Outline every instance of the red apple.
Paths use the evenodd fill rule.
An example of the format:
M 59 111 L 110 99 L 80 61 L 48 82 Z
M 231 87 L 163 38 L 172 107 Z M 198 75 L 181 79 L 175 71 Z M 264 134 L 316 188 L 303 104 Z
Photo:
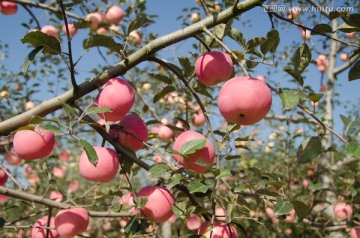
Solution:
M 163 124 L 158 127 L 158 135 L 160 139 L 160 140 L 165 141 L 167 141 L 174 137 L 174 131 L 170 128 L 168 127 L 164 124 Z
M 228 80 L 232 73 L 233 69 L 233 63 L 231 57 L 227 53 L 219 51 L 212 51 L 206 53 L 202 55 L 196 60 L 195 67 L 195 72 L 201 83 L 207 86 L 211 86 Z
M 46 157 L 52 153 L 55 143 L 55 137 L 53 133 L 35 126 L 35 130 L 23 130 L 17 131 L 14 137 L 13 142 L 14 150 L 19 157 L 25 160 L 33 160 L 42 158 Z
M 340 55 L 340 59 L 343 61 L 348 61 L 349 59 L 349 54 L 347 53 L 343 53 Z
M 196 230 L 200 228 L 201 224 L 201 219 L 198 215 L 193 213 L 193 215 L 192 213 L 188 219 L 187 219 L 186 223 L 186 227 L 190 230 Z
M 74 181 L 70 181 L 68 185 L 68 189 L 72 192 L 76 192 L 79 188 L 80 187 L 80 183 L 76 180 L 72 180 Z
M 87 155 L 85 151 L 83 151 L 80 157 L 79 164 L 80 173 L 86 180 L 99 182 L 106 183 L 112 180 L 116 175 L 118 171 L 119 167 L 120 159 L 116 151 L 110 148 L 101 147 L 97 146 L 93 146 L 94 150 L 95 150 L 98 157 L 98 162 L 95 167 L 89 160 Z
M 345 33 L 345 36 L 350 39 L 354 38 L 356 34 L 356 32 L 351 32 L 349 33 Z
M 89 215 L 87 211 L 83 208 L 72 208 L 68 209 L 59 211 L 55 217 L 55 226 L 56 230 L 61 237 L 64 238 L 69 238 L 81 233 L 85 231 L 87 228 L 89 224 Z
M 61 166 L 55 166 L 54 165 L 53 170 L 52 172 L 55 177 L 63 178 L 65 176 L 66 172 L 66 168 L 65 168 Z
M 221 207 L 216 207 L 215 212 L 215 216 L 218 221 L 224 221 L 225 223 L 226 219 L 226 215 L 224 209 Z
M 58 34 L 58 29 L 55 27 L 51 25 L 46 25 L 41 28 L 41 32 L 45 33 L 46 34 L 54 37 L 58 39 L 59 35 Z
M 144 147 L 143 141 L 145 143 L 148 139 L 148 132 L 147 127 L 145 123 L 141 118 L 134 114 L 128 114 L 117 124 L 111 129 L 109 133 L 113 138 L 117 139 L 118 143 L 127 148 L 133 151 L 137 151 Z
M 5 186 L 6 183 L 8 179 L 8 175 L 7 173 L 10 173 L 10 170 L 7 168 L 2 167 L 4 168 L 0 169 L 0 186 Z M 5 173 L 5 169 L 8 172 L 6 173 Z
M 9 165 L 12 165 L 17 166 L 21 164 L 22 163 L 22 159 L 14 152 L 8 152 L 10 153 L 6 154 L 5 159 Z
M 59 159 L 64 162 L 66 162 L 70 159 L 71 155 L 71 152 L 68 150 L 62 150 L 59 155 Z
M 158 155 L 154 155 L 153 158 L 154 162 L 157 163 L 162 163 L 163 162 L 163 158 L 162 157 Z
M 293 223 L 294 223 L 295 219 L 295 214 L 296 214 L 294 209 L 293 209 L 286 214 L 286 219 L 285 217 L 284 222 Z
M 0 194 L 0 203 L 4 203 L 8 201 L 9 199 L 9 197 L 4 195 Z
M 46 232 L 47 232 L 45 228 L 36 228 L 39 227 L 47 227 L 48 220 L 48 216 L 43 216 L 43 217 L 37 220 L 33 226 L 35 227 L 31 229 L 31 238 L 45 238 L 46 236 Z M 51 238 L 55 238 L 59 237 L 59 235 L 58 233 L 55 229 L 55 219 L 56 218 L 52 217 L 50 219 L 50 228 L 48 237 Z
M 309 40 L 311 37 L 311 31 L 309 30 L 302 30 L 301 33 L 301 38 L 304 40 Z
M 61 192 L 55 191 L 51 191 L 49 195 L 49 197 L 52 201 L 53 200 L 57 202 L 61 202 L 63 199 L 63 194 L 59 193 Z
M 105 17 L 101 14 L 97 12 L 93 12 L 88 14 L 87 15 L 85 18 L 86 21 L 91 21 L 91 28 L 93 29 L 97 29 L 99 24 L 103 22 L 104 18 Z
M 191 14 L 190 19 L 191 23 L 195 23 L 201 20 L 201 17 L 199 13 L 197 12 L 195 12 Z
M 117 121 L 121 119 L 129 112 L 135 101 L 135 94 L 133 89 L 129 83 L 125 79 L 119 78 L 112 78 L 105 84 L 102 90 L 95 100 L 95 102 L 99 107 L 104 108 L 108 108 L 113 111 L 102 114 L 98 114 L 102 119 L 106 119 L 108 121 Z
M 351 238 L 360 238 L 360 227 L 354 227 L 350 230 L 349 234 Z
M 193 131 L 185 131 L 180 134 L 176 139 L 173 146 L 173 150 L 180 151 L 181 148 L 185 143 L 194 139 L 206 139 L 206 146 L 201 149 L 191 154 L 188 154 L 188 160 L 186 161 L 182 156 L 177 154 L 173 154 L 173 158 L 186 168 L 189 169 L 193 170 L 198 173 L 203 173 L 207 171 L 207 167 L 196 164 L 197 161 L 201 159 L 202 161 L 203 162 L 212 165 L 214 161 L 215 154 L 214 149 L 210 142 L 201 134 L 197 132 Z
M 68 26 L 69 34 L 70 37 L 74 36 L 77 32 L 77 30 L 74 25 L 75 24 L 69 23 L 66 25 Z M 67 34 L 66 29 L 65 23 L 62 27 L 62 32 L 65 34 Z
M 107 21 L 111 23 L 116 25 L 123 19 L 124 15 L 123 9 L 116 5 L 114 5 L 110 7 L 106 13 L 106 17 Z
M 140 44 L 142 36 L 141 38 L 141 35 L 138 33 L 140 32 L 138 32 L 134 30 L 135 31 L 133 31 L 129 33 L 128 42 L 132 45 L 136 45 Z
M 220 90 L 218 98 L 218 105 L 220 112 L 225 119 L 230 122 L 241 125 L 251 125 L 256 123 L 263 119 L 271 108 L 272 100 L 271 91 L 265 83 L 258 79 L 252 78 L 245 76 L 239 76 L 231 79 L 224 84 Z
M 195 113 L 191 122 L 193 126 L 198 127 L 200 127 L 204 125 L 206 121 L 206 120 L 205 116 L 201 110 L 196 113 Z
M 125 194 L 119 199 L 119 204 L 123 205 L 123 207 L 127 212 L 127 210 L 132 213 L 137 214 L 138 212 L 135 207 L 134 198 L 134 194 L 131 192 L 129 192 Z
M 8 1 L 0 1 L 0 12 L 5 15 L 13 15 L 17 13 L 18 8 L 16 3 Z
M 228 226 L 228 224 L 219 222 L 214 222 L 212 230 L 211 231 L 210 222 L 206 221 L 207 222 L 202 223 L 198 231 L 198 235 L 202 235 L 206 237 L 207 238 L 228 238 L 233 237 L 231 238 L 236 238 L 238 237 L 236 229 L 232 226 L 233 225 Z M 230 231 L 231 229 L 231 234 L 230 236 Z
M 24 108 L 26 111 L 30 110 L 36 107 L 36 104 L 33 102 L 31 101 L 29 101 L 25 103 Z
M 140 210 L 146 218 L 151 220 L 155 222 L 161 223 L 166 221 L 173 215 L 172 206 L 175 201 L 173 196 L 170 191 L 165 188 L 158 186 L 146 186 L 142 187 L 138 193 L 138 197 L 147 197 L 147 202 L 145 206 Z
M 335 217 L 341 220 L 344 220 L 350 218 L 353 214 L 353 210 L 351 205 L 350 204 L 342 203 L 337 203 L 334 207 L 334 209 L 333 209 Z

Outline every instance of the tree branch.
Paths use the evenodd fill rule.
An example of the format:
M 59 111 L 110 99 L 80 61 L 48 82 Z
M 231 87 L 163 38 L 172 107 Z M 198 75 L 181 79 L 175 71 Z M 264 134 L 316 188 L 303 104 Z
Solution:
M 338 67 L 333 70 L 333 74 L 336 76 L 344 71 L 354 64 L 360 57 L 360 54 L 356 54 L 356 55 L 350 58 L 346 63 L 341 66 Z

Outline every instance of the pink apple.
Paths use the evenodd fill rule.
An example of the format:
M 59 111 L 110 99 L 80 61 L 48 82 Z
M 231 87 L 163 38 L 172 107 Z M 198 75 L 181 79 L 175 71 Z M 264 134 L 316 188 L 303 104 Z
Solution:
M 181 133 L 176 139 L 173 146 L 173 150 L 180 151 L 181 147 L 187 142 L 196 139 L 206 139 L 206 146 L 201 149 L 191 154 L 188 154 L 188 160 L 186 161 L 182 156 L 177 154 L 173 154 L 173 158 L 178 161 L 180 165 L 184 166 L 185 168 L 193 170 L 198 173 L 203 173 L 207 171 L 207 167 L 196 164 L 197 161 L 201 159 L 205 163 L 212 165 L 214 161 L 215 154 L 214 149 L 210 142 L 201 134 L 197 132 L 189 130 Z
M 134 114 L 128 114 L 117 124 L 111 129 L 109 133 L 113 138 L 117 139 L 118 143 L 127 148 L 133 151 L 137 151 L 144 147 L 143 142 L 147 142 L 148 138 L 148 132 L 147 127 L 145 123 L 141 118 Z
M 138 193 L 138 197 L 147 197 L 147 202 L 145 206 L 141 209 L 142 213 L 146 218 L 151 220 L 155 222 L 161 223 L 166 221 L 173 215 L 172 206 L 175 201 L 173 196 L 170 191 L 165 188 L 158 186 L 146 186 L 142 187 Z
M 66 168 L 65 168 L 61 166 L 55 166 L 54 165 L 53 170 L 52 172 L 55 177 L 63 178 L 65 176 L 66 172 Z
M 245 76 L 239 76 L 231 79 L 224 84 L 220 90 L 218 98 L 218 105 L 221 115 L 229 122 L 241 125 L 251 125 L 256 123 L 263 119 L 271 108 L 272 100 L 271 92 L 267 85 L 263 82 L 261 80 Z
M 356 34 L 356 32 L 351 32 L 349 33 L 345 33 L 345 36 L 350 39 L 354 38 Z
M 140 33 L 134 30 L 135 31 L 133 31 L 129 33 L 128 42 L 132 45 L 136 45 L 140 44 L 141 40 L 142 37 L 141 37 Z
M 108 108 L 113 111 L 102 114 L 98 114 L 102 119 L 106 119 L 108 121 L 117 121 L 121 119 L 129 112 L 135 101 L 135 94 L 133 89 L 129 83 L 125 79 L 119 78 L 112 78 L 105 84 L 102 90 L 95 100 L 95 102 L 99 107 L 104 108 Z
M 134 194 L 131 192 L 129 192 L 121 196 L 119 200 L 119 204 L 123 205 L 123 209 L 122 210 L 128 211 L 132 213 L 137 214 L 138 212 L 135 207 L 134 198 Z
M 215 216 L 218 221 L 226 221 L 226 215 L 224 209 L 221 207 L 216 207 L 215 212 Z
M 37 220 L 33 226 L 35 227 L 31 229 L 31 238 L 45 238 L 46 236 L 46 232 L 47 232 L 45 228 L 35 228 L 38 227 L 47 227 L 48 220 L 48 216 L 43 216 L 43 217 Z M 49 238 L 55 238 L 60 237 L 55 229 L 55 218 L 53 217 L 50 218 L 50 223 Z
M 111 23 L 116 25 L 123 19 L 124 15 L 123 9 L 116 5 L 114 5 L 110 7 L 106 13 L 106 17 L 107 21 Z
M 311 37 L 311 31 L 309 30 L 302 30 L 301 33 L 301 38 L 304 40 L 309 40 Z
M 95 167 L 89 160 L 87 155 L 85 151 L 83 151 L 80 157 L 79 164 L 80 174 L 87 180 L 91 181 L 95 181 L 103 183 L 106 183 L 114 179 L 118 171 L 119 167 L 120 159 L 116 151 L 110 148 L 101 147 L 97 146 L 93 146 L 94 150 L 95 150 L 98 157 L 98 162 Z
M 186 223 L 186 227 L 190 230 L 196 230 L 200 228 L 201 224 L 201 219 L 198 215 L 193 213 L 193 215 L 192 213 L 188 219 L 187 219 Z
M 46 34 L 54 37 L 58 39 L 59 37 L 58 33 L 58 29 L 55 27 L 51 25 L 46 25 L 41 28 L 41 32 L 45 33 Z
M 227 53 L 219 51 L 212 51 L 206 53 L 202 55 L 196 60 L 195 67 L 195 72 L 201 83 L 207 86 L 211 86 L 228 80 L 232 73 L 233 69 L 233 63 L 231 57 Z
M 69 23 L 66 25 L 68 26 L 69 34 L 70 37 L 74 36 L 77 32 L 77 30 L 74 25 L 75 24 Z M 65 23 L 62 27 L 62 32 L 65 34 L 67 34 L 66 29 Z
M 5 159 L 9 165 L 19 166 L 22 162 L 22 159 L 14 152 L 8 152 L 10 153 L 6 154 Z
M 70 181 L 68 185 L 68 189 L 72 192 L 76 192 L 79 188 L 80 187 L 80 183 L 76 180 L 72 180 L 74 181 Z
M 33 102 L 31 101 L 29 101 L 25 103 L 24 108 L 26 111 L 30 110 L 36 107 L 36 104 Z
M 238 236 L 236 229 L 232 226 L 233 225 L 228 226 L 228 224 L 219 222 L 214 222 L 212 230 L 211 231 L 210 222 L 206 221 L 207 222 L 202 223 L 198 231 L 198 235 L 202 235 L 206 237 L 207 238 L 228 238 L 232 237 L 233 238 L 237 238 Z M 231 229 L 231 234 L 230 236 L 230 231 Z
M 198 127 L 200 127 L 204 125 L 206 121 L 206 120 L 205 116 L 201 110 L 196 113 L 195 113 L 191 122 L 193 126 Z
M 305 179 L 303 179 L 302 182 L 304 188 L 307 188 L 308 187 L 310 183 L 309 180 Z
M 256 78 L 264 82 L 266 81 L 266 80 L 265 76 L 261 75 L 258 75 Z
M 0 203 L 4 203 L 8 201 L 9 199 L 9 197 L 4 195 L 0 194 Z
M 175 223 L 177 219 L 178 218 L 176 214 L 175 213 L 165 222 L 167 222 L 171 224 Z
M 69 238 L 86 231 L 87 228 L 89 224 L 89 215 L 87 211 L 83 208 L 72 208 L 68 209 L 59 211 L 55 217 L 55 226 L 56 230 L 61 237 L 64 238 Z
M 349 59 L 349 54 L 347 53 L 342 53 L 340 56 L 340 60 L 344 61 L 348 61 Z
M 108 31 L 107 30 L 106 28 L 102 27 L 100 29 L 99 27 L 96 31 L 96 34 L 101 35 L 106 35 Z
M 294 223 L 295 219 L 295 210 L 293 209 L 286 214 L 286 219 L 285 217 L 284 222 L 293 223 Z
M 64 162 L 66 162 L 70 159 L 71 155 L 71 152 L 68 150 L 62 150 L 59 155 L 59 159 Z
M 201 17 L 199 13 L 197 12 L 195 12 L 191 14 L 190 17 L 190 21 L 191 23 L 195 23 L 201 20 Z
M 349 234 L 351 238 L 360 238 L 360 227 L 354 227 L 350 230 Z
M 0 12 L 5 15 L 13 15 L 17 13 L 18 8 L 16 3 L 8 1 L 0 1 Z
M 85 18 L 86 21 L 91 21 L 91 28 L 93 29 L 97 29 L 99 24 L 103 22 L 104 18 L 105 17 L 101 14 L 97 12 L 93 12 L 88 14 L 87 15 Z
M 63 199 L 63 194 L 59 193 L 61 192 L 55 191 L 51 191 L 49 197 L 50 199 L 55 201 L 57 202 L 61 202 Z
M 17 131 L 14 137 L 13 142 L 14 150 L 19 157 L 25 160 L 33 160 L 43 158 L 48 156 L 52 153 L 55 143 L 55 137 L 53 133 L 35 126 L 35 130 L 23 130 Z
M 0 169 L 0 186 L 4 186 L 6 183 L 8 179 L 8 175 L 7 173 L 10 173 L 10 170 L 7 168 L 2 167 L 4 168 Z M 5 173 L 5 169 L 8 172 L 6 173 Z
M 167 141 L 173 138 L 174 136 L 174 131 L 170 128 L 168 127 L 164 124 L 163 124 L 159 126 L 158 131 L 158 135 L 160 139 L 160 140 L 165 141 Z
M 290 236 L 292 234 L 292 230 L 289 228 L 288 227 L 285 231 L 285 235 Z
M 157 163 L 162 163 L 163 162 L 163 158 L 162 157 L 158 155 L 154 155 L 153 158 L 154 162 Z
M 351 205 L 350 204 L 342 203 L 337 203 L 334 207 L 333 211 L 336 218 L 343 220 L 350 218 L 353 214 L 353 210 Z

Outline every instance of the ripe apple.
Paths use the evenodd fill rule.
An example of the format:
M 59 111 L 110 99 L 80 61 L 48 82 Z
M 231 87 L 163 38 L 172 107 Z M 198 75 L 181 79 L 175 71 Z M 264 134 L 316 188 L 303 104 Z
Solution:
M 356 33 L 357 32 L 351 32 L 349 33 L 345 33 L 345 36 L 349 39 L 351 39 L 355 37 Z
M 338 203 L 334 206 L 333 210 L 335 217 L 341 220 L 344 220 L 350 218 L 353 214 L 353 210 L 351 205 L 350 204 L 342 203 Z
M 284 222 L 293 223 L 294 223 L 295 219 L 295 210 L 293 209 L 286 214 L 286 219 L 285 217 Z
M 301 33 L 301 38 L 304 40 L 309 40 L 311 37 L 311 31 L 309 30 L 302 30 Z
M 201 219 L 198 215 L 193 213 L 193 215 L 192 213 L 188 219 L 187 219 L 186 223 L 186 227 L 190 230 L 196 230 L 200 228 L 201 224 Z
M 99 117 L 108 121 L 117 121 L 121 119 L 129 112 L 135 101 L 135 94 L 133 89 L 129 83 L 125 79 L 119 78 L 112 78 L 105 84 L 102 90 L 95 100 L 95 102 L 99 107 L 104 108 L 109 108 L 113 112 L 107 112 L 103 114 L 98 114 Z
M 99 24 L 103 22 L 104 20 L 104 16 L 101 14 L 97 12 L 93 12 L 88 14 L 87 15 L 85 18 L 86 21 L 91 21 L 91 28 L 93 29 L 97 29 Z
M 354 227 L 350 230 L 349 234 L 351 238 L 360 238 L 360 227 Z
M 68 185 L 68 189 L 72 192 L 76 192 L 79 188 L 80 187 L 80 183 L 76 180 L 72 180 L 74 181 L 70 181 Z
M 36 104 L 33 102 L 31 101 L 29 101 L 25 103 L 24 108 L 26 111 L 30 110 L 36 107 Z
M 206 121 L 205 116 L 201 110 L 196 113 L 195 113 L 191 122 L 193 126 L 198 127 L 200 127 L 204 125 Z
M 107 21 L 111 23 L 116 25 L 123 19 L 124 15 L 123 9 L 116 5 L 114 5 L 110 7 L 106 13 L 106 17 Z
M 57 202 L 61 202 L 63 199 L 63 194 L 59 193 L 61 192 L 55 191 L 51 191 L 49 195 L 49 197 L 52 201 L 53 200 Z
M 4 195 L 0 194 L 0 203 L 4 203 L 8 201 L 9 199 L 9 197 Z
M 224 221 L 225 223 L 226 219 L 226 215 L 224 209 L 221 207 L 216 207 L 215 212 L 215 216 L 218 221 Z
M 66 168 L 65 168 L 61 166 L 54 166 L 52 172 L 55 177 L 63 178 L 65 176 L 66 172 Z
M 170 191 L 165 188 L 158 186 L 146 186 L 142 188 L 138 193 L 138 197 L 147 197 L 147 202 L 145 206 L 141 210 L 142 214 L 147 218 L 155 222 L 161 223 L 166 221 L 174 214 L 172 210 L 172 206 L 175 201 L 173 196 Z
M 201 20 L 201 17 L 199 13 L 197 12 L 195 12 L 190 15 L 190 19 L 191 23 L 195 23 Z
M 7 154 L 6 153 L 5 159 L 9 165 L 19 166 L 22 162 L 22 160 L 16 153 L 12 151 Z
M 71 152 L 68 150 L 62 150 L 59 155 L 59 159 L 64 162 L 66 162 L 70 159 L 71 155 Z
M 116 151 L 112 149 L 98 146 L 93 146 L 94 150 L 95 150 L 98 157 L 98 162 L 95 167 L 89 160 L 87 155 L 84 150 L 81 155 L 79 160 L 79 164 L 80 174 L 87 180 L 91 181 L 95 181 L 103 183 L 106 183 L 112 180 L 116 176 L 119 167 L 120 159 Z
M 74 25 L 75 24 L 69 23 L 66 25 L 68 26 L 69 34 L 70 37 L 74 36 L 77 32 L 77 30 Z M 67 34 L 66 29 L 65 23 L 62 27 L 62 32 L 65 34 Z
M 219 51 L 213 51 L 202 54 L 196 61 L 195 66 L 195 72 L 201 83 L 207 86 L 211 86 L 228 80 L 232 73 L 233 69 L 233 63 L 231 57 L 227 53 Z
M 160 140 L 165 141 L 167 141 L 174 137 L 174 131 L 172 129 L 168 127 L 164 124 L 163 124 L 159 126 L 158 131 L 158 135 L 160 139 Z
M 31 238 L 45 238 L 46 236 L 46 232 L 47 232 L 45 228 L 37 228 L 40 227 L 47 227 L 48 217 L 49 216 L 43 216 L 35 222 L 33 226 L 34 228 L 31 229 Z M 50 228 L 48 237 L 51 238 L 55 238 L 59 237 L 59 235 L 57 231 L 55 229 L 55 219 L 56 218 L 52 217 L 50 219 Z
M 0 1 L 0 12 L 5 15 L 13 15 L 17 13 L 18 8 L 16 3 L 8 1 Z
M 343 53 L 340 55 L 340 59 L 343 61 L 348 61 L 349 59 L 349 54 L 347 53 Z
M 54 37 L 58 39 L 59 35 L 58 34 L 58 29 L 55 27 L 51 25 L 46 25 L 41 28 L 41 32 L 45 33 L 46 34 Z
M 4 186 L 6 183 L 8 179 L 8 177 L 7 172 L 6 174 L 4 170 L 6 170 L 9 174 L 10 172 L 11 171 L 7 168 L 2 167 L 4 168 L 0 169 L 0 186 Z
M 230 122 L 241 125 L 251 125 L 256 123 L 263 119 L 271 108 L 272 100 L 271 92 L 267 85 L 263 82 L 261 80 L 245 76 L 238 76 L 227 81 L 220 90 L 218 98 L 218 105 L 220 112 L 225 119 Z
M 69 208 L 71 209 L 67 209 L 59 211 L 55 217 L 55 226 L 56 230 L 61 237 L 65 238 L 69 238 L 81 233 L 85 231 L 87 228 L 89 224 L 89 215 L 87 211 L 83 208 Z
M 201 134 L 197 132 L 189 130 L 181 133 L 176 139 L 173 146 L 173 150 L 180 151 L 181 148 L 185 143 L 194 139 L 206 139 L 206 146 L 201 149 L 191 154 L 188 154 L 188 160 L 186 161 L 182 156 L 177 154 L 173 154 L 173 158 L 181 165 L 188 169 L 193 170 L 198 173 L 203 173 L 207 171 L 207 167 L 196 164 L 197 161 L 201 159 L 205 163 L 212 165 L 214 161 L 215 154 L 214 149 L 210 142 Z
M 14 137 L 13 142 L 14 150 L 17 155 L 21 158 L 25 160 L 33 160 L 42 158 L 46 157 L 52 153 L 55 143 L 55 137 L 53 133 L 35 126 L 35 130 L 23 130 L 17 131 Z
M 228 238 L 232 237 L 233 238 L 237 238 L 238 236 L 236 229 L 232 226 L 233 225 L 228 226 L 228 224 L 219 222 L 214 222 L 212 230 L 212 233 L 211 231 L 210 222 L 206 221 L 207 222 L 202 223 L 198 231 L 198 235 L 202 235 L 206 237 L 207 238 Z M 231 229 L 231 234 L 230 236 L 230 231 Z
M 123 207 L 127 212 L 127 210 L 132 213 L 137 214 L 138 212 L 138 210 L 136 210 L 134 200 L 134 194 L 131 192 L 129 192 L 121 196 L 119 200 L 119 204 L 123 205 Z
M 142 37 L 141 37 L 140 33 L 134 30 L 135 31 L 133 31 L 129 33 L 128 42 L 132 45 L 136 45 L 140 44 L 141 40 Z
M 5 100 L 9 98 L 9 92 L 6 90 L 2 90 L 0 93 L 0 98 L 6 99 Z
M 144 147 L 143 141 L 145 143 L 148 139 L 148 132 L 147 127 L 145 123 L 141 118 L 134 114 L 129 114 L 122 118 L 118 124 L 115 124 L 115 127 L 111 128 L 109 132 L 112 137 L 117 139 L 118 143 L 127 148 L 133 151 L 137 151 Z
M 106 28 L 102 27 L 100 29 L 99 27 L 96 31 L 96 34 L 101 35 L 106 35 L 108 31 L 107 30 Z

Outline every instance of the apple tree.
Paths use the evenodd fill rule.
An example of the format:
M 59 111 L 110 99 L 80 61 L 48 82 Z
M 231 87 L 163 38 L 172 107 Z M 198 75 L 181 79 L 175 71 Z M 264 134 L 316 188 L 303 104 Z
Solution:
M 153 3 L 143 0 L 93 1 L 56 1 L 0 0 L 0 20 L 22 36 L 14 42 L 4 31 L 0 40 L 0 153 L 0 233 L 2 237 L 296 237 L 360 237 L 360 191 L 359 187 L 360 133 L 359 97 L 356 93 L 360 76 L 360 25 L 359 2 L 355 0 L 332 2 L 313 0 L 244 0 L 199 0 L 173 3 L 182 7 L 175 17 L 177 30 L 161 36 L 157 30 L 166 24 L 161 18 L 162 8 L 158 6 L 157 16 L 148 12 Z M 14 67 L 11 62 L 22 62 Z

